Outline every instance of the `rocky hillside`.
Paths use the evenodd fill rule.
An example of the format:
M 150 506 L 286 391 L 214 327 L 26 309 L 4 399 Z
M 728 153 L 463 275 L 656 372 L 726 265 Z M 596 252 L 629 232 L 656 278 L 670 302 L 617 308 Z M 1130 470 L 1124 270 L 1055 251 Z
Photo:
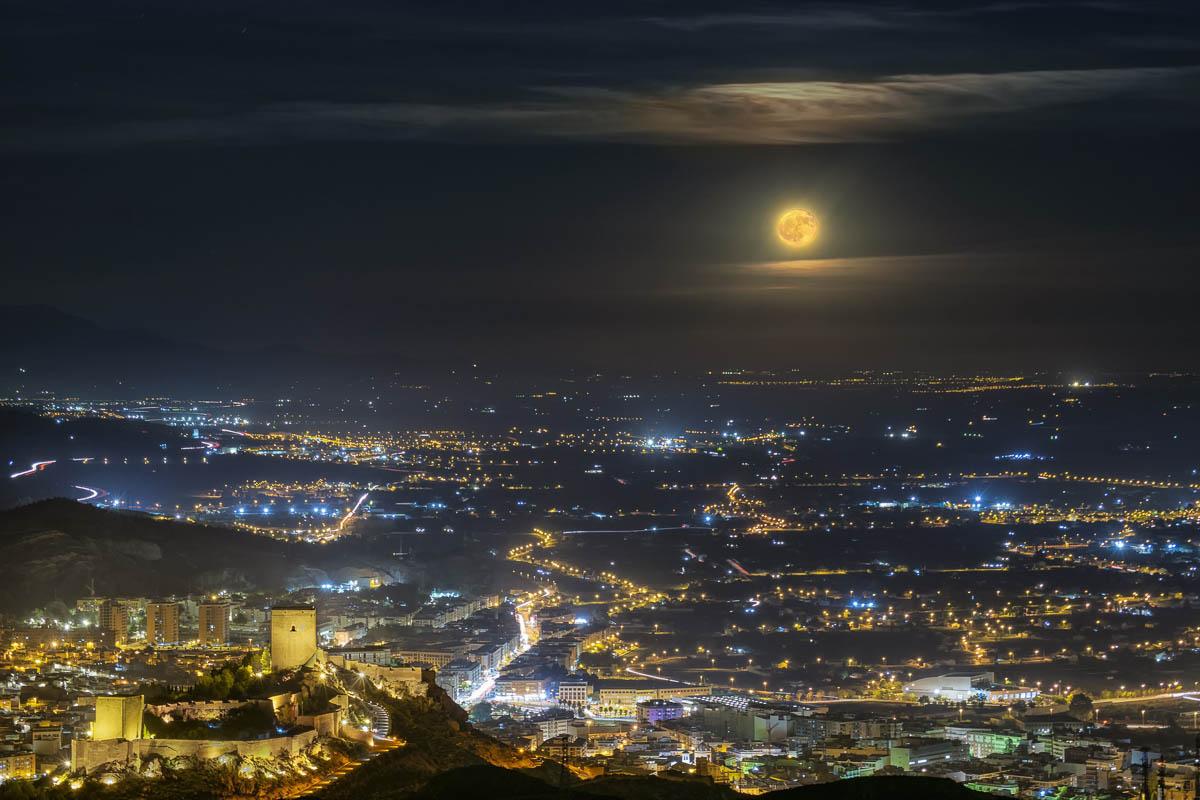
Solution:
M 708 779 L 682 776 L 668 778 L 617 776 L 580 780 L 566 773 L 566 787 L 559 783 L 564 771 L 552 762 L 542 762 L 472 729 L 464 712 L 450 701 L 438 687 L 430 685 L 430 698 L 396 700 L 378 696 L 392 714 L 393 734 L 405 740 L 408 746 L 383 754 L 320 793 L 323 800 L 456 800 L 475 796 L 492 800 L 557 800 L 568 795 L 575 800 L 599 800 L 617 798 L 624 800 L 733 800 L 743 796 Z M 780 791 L 770 796 L 783 800 L 979 800 L 986 796 L 966 789 L 948 780 L 920 777 L 881 777 L 850 780 Z

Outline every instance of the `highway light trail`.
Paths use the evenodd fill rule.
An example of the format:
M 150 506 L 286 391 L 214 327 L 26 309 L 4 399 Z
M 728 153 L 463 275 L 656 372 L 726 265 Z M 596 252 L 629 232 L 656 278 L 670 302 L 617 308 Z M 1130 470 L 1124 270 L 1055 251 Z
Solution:
M 736 559 L 726 559 L 727 563 L 741 575 L 749 578 L 751 575 Z
M 652 533 L 665 532 L 679 530 L 708 530 L 708 528 L 699 526 L 681 525 L 683 526 L 675 526 L 653 527 L 630 529 L 594 529 L 564 530 L 563 535 L 578 534 L 621 534 Z
M 686 682 L 637 670 L 631 667 L 626 667 L 626 672 L 637 676 L 671 683 L 687 685 Z
M 1155 701 L 1183 698 L 1199 702 L 1194 696 L 1195 692 L 1189 692 L 1182 691 L 1178 692 L 1168 692 L 1151 695 L 1129 697 L 1107 698 L 1099 698 L 1092 701 L 1095 706 L 1106 705 L 1137 703 L 1143 703 Z
M 53 460 L 48 460 L 46 461 L 39 461 L 33 462 L 30 468 L 10 475 L 10 478 L 15 479 L 27 475 L 29 475 L 42 470 L 47 466 L 56 462 Z
M 92 500 L 99 496 L 100 496 L 100 491 L 96 489 L 89 487 L 76 485 L 72 487 L 83 491 L 90 492 L 90 494 L 81 498 L 77 498 L 77 502 L 84 502 Z
M 354 515 L 369 495 L 369 491 L 363 493 L 353 507 L 341 520 L 338 525 L 338 531 L 343 530 L 345 525 Z

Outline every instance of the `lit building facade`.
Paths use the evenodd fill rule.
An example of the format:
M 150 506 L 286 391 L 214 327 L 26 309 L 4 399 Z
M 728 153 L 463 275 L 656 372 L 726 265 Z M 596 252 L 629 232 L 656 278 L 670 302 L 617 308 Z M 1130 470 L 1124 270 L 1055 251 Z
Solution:
M 149 644 L 177 644 L 181 641 L 180 630 L 180 603 L 171 601 L 147 603 L 146 608 L 146 639 Z
M 35 754 L 31 752 L 0 753 L 0 782 L 12 779 L 32 779 L 35 775 Z
M 200 645 L 218 647 L 228 644 L 231 615 L 231 604 L 227 602 L 205 602 L 198 605 L 198 636 Z
M 584 677 L 567 677 L 559 681 L 557 696 L 558 704 L 572 708 L 580 709 L 591 702 L 592 696 L 592 684 Z
M 113 644 L 124 644 L 128 638 L 128 631 L 129 617 L 128 610 L 124 602 L 114 599 L 104 599 L 98 607 L 98 626 L 111 635 Z
M 681 703 L 669 700 L 654 699 L 641 702 L 637 704 L 637 718 L 641 721 L 654 725 L 666 721 L 680 718 L 684 716 L 684 708 Z

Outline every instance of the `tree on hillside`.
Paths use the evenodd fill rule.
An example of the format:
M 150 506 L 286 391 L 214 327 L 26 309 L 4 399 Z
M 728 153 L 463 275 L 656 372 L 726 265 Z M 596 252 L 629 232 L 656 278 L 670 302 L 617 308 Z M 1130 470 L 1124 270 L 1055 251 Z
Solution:
M 1070 699 L 1068 710 L 1071 715 L 1081 720 L 1090 720 L 1094 713 L 1094 705 L 1090 697 L 1082 693 L 1076 693 Z
M 472 723 L 479 723 L 489 721 L 492 716 L 493 706 L 489 703 L 485 701 L 477 704 L 471 709 L 469 718 Z

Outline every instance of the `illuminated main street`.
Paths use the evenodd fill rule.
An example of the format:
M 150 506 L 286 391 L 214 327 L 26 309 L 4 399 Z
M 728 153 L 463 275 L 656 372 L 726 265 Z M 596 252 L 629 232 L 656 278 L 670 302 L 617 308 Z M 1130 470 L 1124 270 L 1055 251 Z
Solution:
M 510 560 L 529 564 L 544 570 L 550 575 L 556 574 L 592 583 L 611 597 L 603 600 L 598 594 L 589 599 L 582 596 L 575 596 L 572 601 L 581 605 L 603 604 L 610 615 L 647 607 L 663 601 L 669 596 L 665 593 L 653 590 L 607 571 L 594 572 L 570 565 L 550 557 L 558 540 L 551 534 L 536 528 L 533 533 L 535 542 L 513 548 L 507 553 Z

